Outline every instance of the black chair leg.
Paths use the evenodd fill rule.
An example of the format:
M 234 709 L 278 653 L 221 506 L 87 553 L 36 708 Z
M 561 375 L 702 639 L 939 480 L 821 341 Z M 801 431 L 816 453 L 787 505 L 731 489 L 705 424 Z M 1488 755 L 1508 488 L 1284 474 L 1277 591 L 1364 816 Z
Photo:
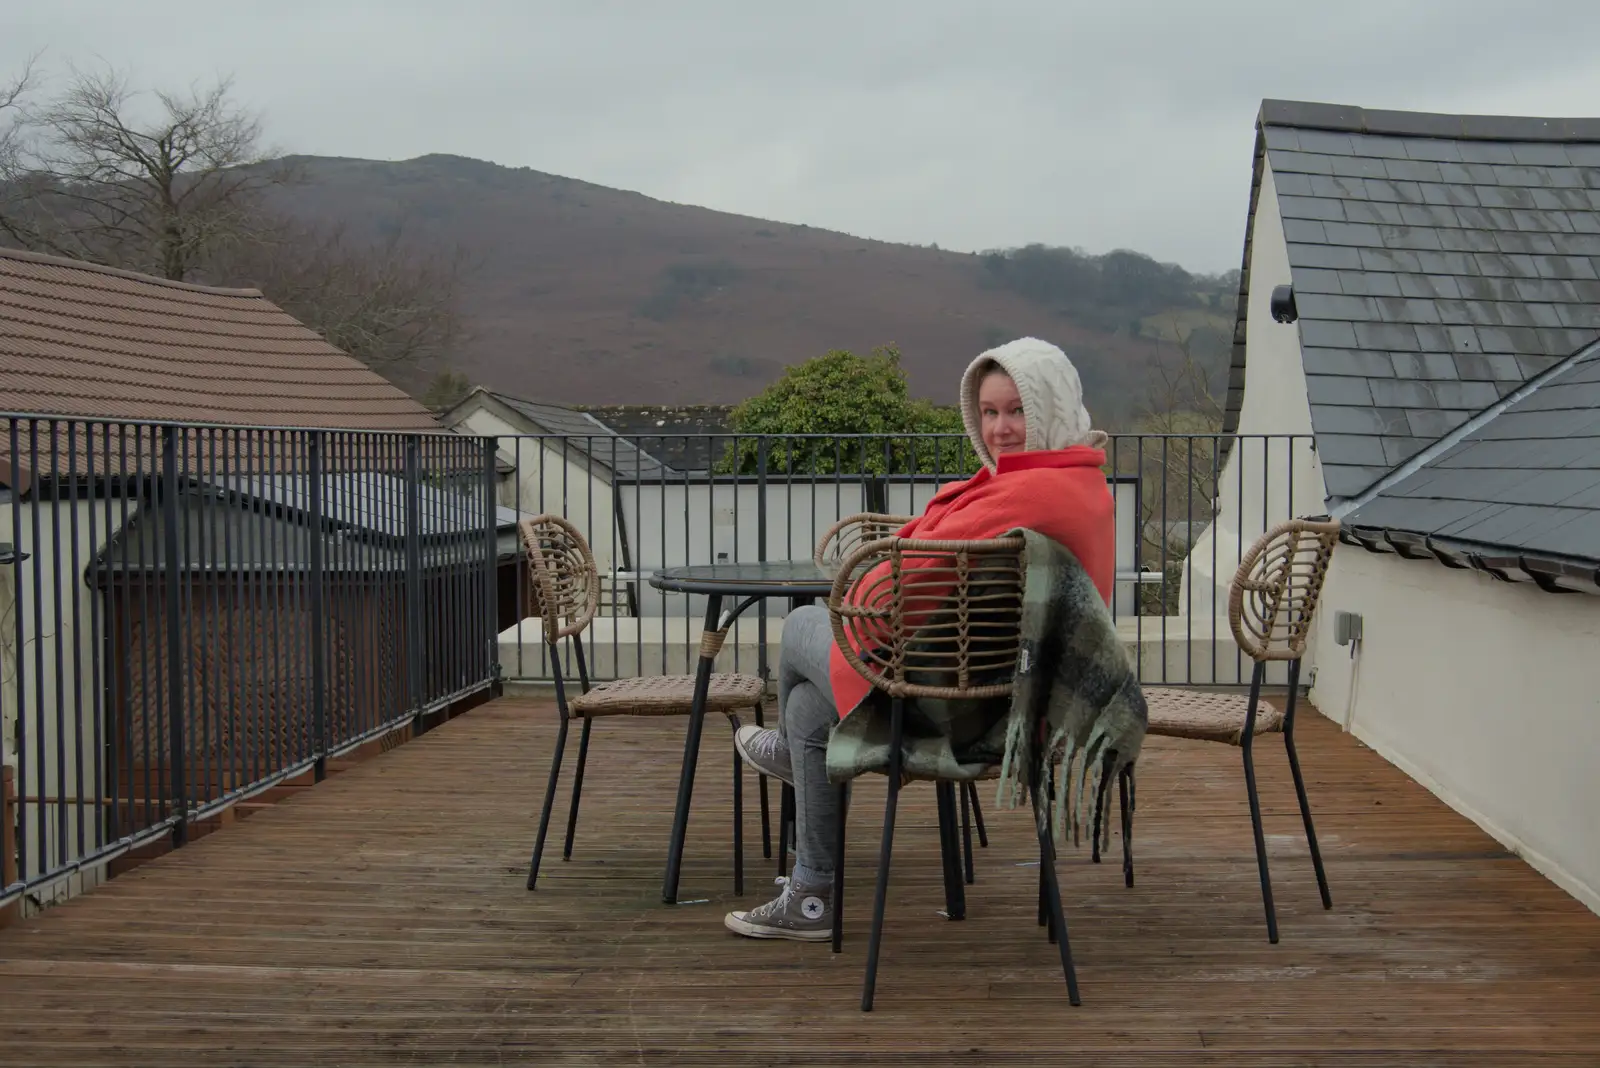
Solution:
M 1241 748 L 1264 907 L 1270 943 L 1276 944 L 1279 938 L 1270 880 L 1269 868 L 1253 759 L 1253 740 L 1257 709 L 1265 665 L 1258 661 L 1252 679 L 1246 722 L 1241 738 Z
M 955 796 L 955 784 L 948 782 L 937 782 L 936 793 L 940 832 L 941 856 L 943 868 L 947 919 L 954 921 L 964 920 L 965 916 L 964 887 Z
M 1041 859 L 1038 881 L 1038 897 L 1037 916 L 1038 926 L 1048 928 L 1050 923 L 1044 872 Z M 1050 929 L 1049 934 L 1052 943 L 1054 940 L 1054 931 Z
M 705 708 L 713 662 L 712 658 L 702 655 L 697 666 L 694 690 L 675 807 L 673 824 L 662 896 L 665 904 L 676 904 L 686 835 L 705 713 Z M 703 629 L 708 634 L 716 630 L 720 621 L 721 599 L 720 595 L 709 595 Z
M 570 861 L 574 843 L 582 790 L 583 780 L 593 721 L 591 717 L 584 717 L 575 769 L 572 795 L 562 856 L 563 861 Z
M 1054 844 L 1051 838 L 1050 821 L 1040 818 L 1038 792 L 1036 786 L 1032 791 L 1040 848 L 1040 862 L 1049 913 L 1049 926 L 1053 941 L 1058 945 L 1070 1004 L 1077 1007 L 1081 1002 L 1056 869 Z
M 1318 885 L 1320 896 L 1325 909 L 1331 909 L 1332 901 L 1324 866 L 1319 847 L 1294 740 L 1294 717 L 1299 675 L 1300 660 L 1290 662 L 1289 675 L 1289 690 L 1285 714 L 1284 735 L 1286 750 Z
M 743 797 L 742 776 L 743 762 L 736 748 L 732 748 L 733 772 L 732 784 L 733 798 L 733 843 L 734 891 L 736 896 L 744 894 Z M 732 731 L 736 736 L 741 724 L 737 715 L 730 714 L 729 718 Z
M 559 774 L 570 723 L 557 651 L 552 647 L 552 669 L 559 713 L 561 718 L 535 844 L 526 885 L 528 890 L 535 890 L 555 795 L 558 786 Z
M 965 787 L 972 809 L 973 818 L 978 836 L 980 848 L 987 848 L 989 844 L 984 821 L 979 801 L 977 787 L 975 782 L 968 782 Z
M 879 960 L 897 806 L 901 785 L 904 701 L 897 697 L 892 700 L 891 731 L 891 748 L 886 807 L 875 892 L 873 916 L 861 1007 L 863 1012 L 871 1012 L 873 1005 L 876 977 Z
M 834 855 L 832 953 L 842 953 L 842 907 L 845 885 L 845 842 L 850 789 L 850 783 L 842 783 L 837 787 Z
M 770 826 L 768 780 L 767 775 L 758 775 L 762 832 L 762 841 L 763 859 L 772 859 L 772 844 Z M 764 727 L 764 706 L 758 703 L 754 708 L 755 725 Z
M 970 885 L 975 881 L 971 819 L 969 803 L 968 788 L 973 784 L 964 781 L 959 787 L 963 865 L 965 882 Z
M 1119 776 L 1119 790 L 1122 826 L 1123 864 L 1125 886 L 1130 888 L 1134 886 L 1134 874 L 1131 844 L 1132 832 L 1132 809 L 1131 805 L 1133 770 L 1133 765 L 1127 765 Z

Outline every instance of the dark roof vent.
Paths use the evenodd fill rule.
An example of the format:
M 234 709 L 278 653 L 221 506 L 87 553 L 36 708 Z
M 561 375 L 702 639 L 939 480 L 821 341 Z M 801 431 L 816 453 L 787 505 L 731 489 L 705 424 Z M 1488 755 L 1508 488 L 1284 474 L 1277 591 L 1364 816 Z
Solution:
M 1297 320 L 1298 314 L 1293 290 L 1291 285 L 1279 285 L 1273 289 L 1270 301 L 1270 309 L 1273 319 L 1279 323 L 1292 323 Z

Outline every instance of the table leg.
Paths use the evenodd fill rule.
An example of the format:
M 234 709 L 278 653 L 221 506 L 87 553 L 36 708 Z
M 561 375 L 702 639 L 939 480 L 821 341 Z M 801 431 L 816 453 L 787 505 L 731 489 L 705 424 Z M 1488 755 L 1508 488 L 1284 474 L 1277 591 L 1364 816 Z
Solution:
M 706 704 L 713 659 L 702 655 L 698 664 L 678 790 L 662 900 L 669 905 L 676 903 L 683 851 Z M 720 622 L 722 596 L 713 594 L 708 596 L 704 627 L 706 633 L 715 632 Z

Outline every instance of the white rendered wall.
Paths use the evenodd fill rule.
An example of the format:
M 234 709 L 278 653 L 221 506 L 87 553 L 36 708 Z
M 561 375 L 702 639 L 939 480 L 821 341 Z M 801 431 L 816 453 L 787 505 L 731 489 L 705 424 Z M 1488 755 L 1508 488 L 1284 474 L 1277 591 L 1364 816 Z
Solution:
M 1316 706 L 1597 913 L 1600 908 L 1600 692 L 1594 684 L 1594 653 L 1600 646 L 1600 597 L 1549 594 L 1530 584 L 1503 583 L 1486 575 L 1341 545 L 1336 552 L 1319 612 L 1322 622 L 1314 636 L 1317 670 L 1311 697 Z M 1340 609 L 1362 615 L 1364 636 L 1356 654 L 1333 643 L 1332 613 Z
M 1323 513 L 1326 492 L 1310 436 L 1312 428 L 1298 327 L 1273 321 L 1269 304 L 1273 288 L 1292 283 L 1286 244 L 1271 167 L 1265 167 L 1253 226 L 1246 336 L 1246 374 L 1238 431 L 1219 480 L 1217 514 L 1185 560 L 1179 603 L 1192 606 L 1192 620 L 1225 615 L 1229 588 L 1243 554 L 1269 527 L 1292 517 Z M 1230 650 L 1216 682 L 1232 682 L 1240 667 L 1248 678 L 1249 665 L 1233 644 L 1225 622 L 1217 628 Z M 1269 675 L 1269 682 L 1283 682 L 1281 667 Z M 1250 435 L 1280 435 L 1272 438 L 1257 438 Z

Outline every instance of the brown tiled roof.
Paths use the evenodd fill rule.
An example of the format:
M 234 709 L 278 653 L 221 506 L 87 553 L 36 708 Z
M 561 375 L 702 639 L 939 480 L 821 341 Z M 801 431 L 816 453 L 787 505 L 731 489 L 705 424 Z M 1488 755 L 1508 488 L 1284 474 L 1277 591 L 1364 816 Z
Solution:
M 254 291 L 200 287 L 37 254 L 0 248 L 0 410 L 77 417 L 373 430 L 441 431 L 425 407 Z

